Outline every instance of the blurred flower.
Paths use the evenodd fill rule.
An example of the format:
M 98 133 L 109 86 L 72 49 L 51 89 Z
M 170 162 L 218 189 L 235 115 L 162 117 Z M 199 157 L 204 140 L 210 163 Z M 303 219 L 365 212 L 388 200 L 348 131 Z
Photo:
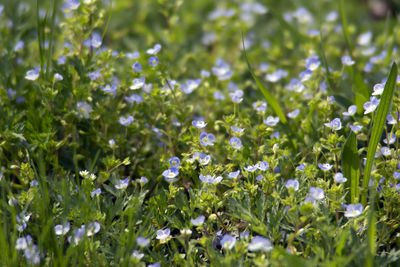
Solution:
M 128 126 L 133 123 L 134 119 L 134 117 L 133 116 L 129 116 L 125 117 L 122 116 L 118 118 L 120 119 L 118 120 L 120 124 L 124 126 Z
M 346 206 L 346 211 L 344 215 L 344 216 L 349 218 L 356 217 L 362 214 L 363 210 L 363 205 L 361 204 L 350 204 Z
M 207 123 L 202 120 L 193 120 L 192 123 L 193 126 L 197 128 L 201 129 L 206 127 Z
M 261 250 L 265 252 L 272 250 L 273 246 L 270 240 L 264 237 L 260 236 L 254 236 L 251 240 L 250 245 L 249 243 L 248 249 L 251 251 L 257 251 Z
M 364 111 L 365 109 L 364 114 L 367 114 L 373 112 L 377 107 L 380 101 L 380 100 L 373 96 L 371 98 L 370 96 L 370 101 L 365 102 L 363 105 Z
M 336 174 L 335 172 L 334 178 L 335 182 L 340 183 L 345 183 L 347 181 L 347 177 L 346 179 L 341 172 L 337 172 Z
M 25 79 L 35 81 L 33 80 L 37 80 L 39 77 L 40 72 L 41 68 L 39 66 L 38 68 L 32 69 L 26 72 Z
M 153 56 L 149 58 L 149 63 L 152 67 L 156 67 L 159 63 L 157 56 Z
M 161 49 L 162 48 L 161 44 L 155 44 L 153 48 L 151 48 L 147 49 L 146 53 L 149 54 L 154 55 L 158 53 Z
M 200 135 L 200 143 L 204 146 L 212 146 L 214 145 L 215 137 L 214 135 L 210 133 L 208 135 L 207 133 L 203 131 Z
M 155 233 L 157 234 L 156 238 L 162 241 L 166 239 L 170 236 L 170 230 L 171 229 L 167 228 L 163 230 L 159 230 Z
M 352 116 L 356 113 L 357 109 L 357 106 L 356 105 L 352 105 L 348 107 L 348 111 L 341 113 L 345 116 Z
M 205 175 L 200 174 L 199 176 L 200 180 L 204 183 L 211 184 L 218 183 L 223 179 L 222 176 L 219 176 L 215 178 L 215 176 L 207 175 L 203 176 Z
M 342 64 L 348 66 L 350 66 L 355 64 L 355 61 L 353 60 L 352 59 L 350 56 L 344 56 L 340 59 L 342 60 Z
M 299 182 L 295 179 L 289 179 L 286 183 L 285 187 L 288 189 L 292 188 L 295 190 L 293 191 L 298 191 L 299 187 Z
M 226 249 L 231 250 L 234 246 L 236 242 L 236 238 L 228 234 L 225 234 L 221 240 L 220 242 L 222 247 Z
M 242 147 L 242 143 L 240 139 L 240 138 L 235 137 L 231 137 L 229 143 L 230 144 L 232 148 L 237 149 L 241 149 Z
M 127 179 L 122 179 L 118 180 L 116 184 L 115 183 L 115 188 L 118 189 L 126 189 L 128 186 L 129 182 L 129 178 L 125 178 Z
M 195 226 L 199 226 L 204 223 L 205 219 L 205 216 L 204 215 L 200 215 L 200 216 L 194 219 L 192 219 L 190 220 L 193 225 Z
M 309 193 L 311 197 L 315 200 L 322 200 L 325 196 L 324 197 L 324 192 L 322 188 L 316 187 L 312 187 L 309 189 Z
M 150 241 L 150 239 L 140 236 L 139 235 L 136 239 L 136 243 L 141 247 L 145 247 L 149 245 Z

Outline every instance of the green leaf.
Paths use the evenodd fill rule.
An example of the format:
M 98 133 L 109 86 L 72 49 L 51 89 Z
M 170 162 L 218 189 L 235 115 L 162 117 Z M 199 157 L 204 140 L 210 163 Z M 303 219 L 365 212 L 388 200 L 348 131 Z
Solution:
M 343 32 L 345 40 L 350 56 L 352 55 L 352 46 L 351 46 L 349 34 L 347 20 L 344 8 L 344 0 L 339 0 L 339 11 L 341 18 Z
M 368 248 L 365 266 L 371 267 L 374 266 L 374 259 L 376 252 L 376 226 L 375 203 L 375 189 L 371 194 L 371 203 L 369 207 L 369 212 L 367 222 L 367 242 Z
M 354 86 L 353 90 L 354 94 L 354 103 L 356 104 L 357 108 L 357 113 L 360 115 L 364 114 L 363 113 L 363 104 L 367 101 L 369 100 L 370 94 L 370 93 L 366 84 L 365 83 L 361 74 L 359 71 L 355 71 L 354 78 Z
M 255 74 L 249 61 L 247 55 L 246 50 L 244 44 L 244 39 L 242 36 L 244 55 L 250 72 L 259 89 L 260 89 L 264 96 L 266 100 L 280 120 L 283 124 L 287 124 L 287 120 L 284 113 L 281 108 L 278 102 L 275 98 L 266 88 L 258 78 Z
M 363 189 L 362 200 L 362 204 L 365 206 L 367 199 L 368 190 L 368 186 L 371 174 L 372 167 L 375 154 L 378 143 L 381 137 L 382 132 L 389 110 L 393 96 L 396 82 L 397 72 L 398 72 L 396 63 L 393 63 L 388 79 L 385 86 L 383 94 L 378 107 L 377 111 L 375 115 L 375 120 L 372 128 L 372 132 L 369 141 L 366 163 L 364 173 Z
M 359 188 L 359 167 L 360 163 L 359 158 L 357 147 L 357 140 L 355 134 L 351 132 L 344 145 L 342 151 L 342 167 L 344 176 L 348 178 L 347 184 L 351 185 L 350 186 L 350 199 L 351 203 L 358 203 L 359 191 L 358 186 Z

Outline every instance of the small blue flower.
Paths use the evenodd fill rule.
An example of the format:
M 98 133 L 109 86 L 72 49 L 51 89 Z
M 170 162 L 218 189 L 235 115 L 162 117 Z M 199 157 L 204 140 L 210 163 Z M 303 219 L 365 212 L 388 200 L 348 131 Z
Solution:
M 30 80 L 37 80 L 39 77 L 40 72 L 41 68 L 39 67 L 36 68 L 31 70 L 30 70 L 26 72 L 25 79 Z
M 157 56 L 153 56 L 149 58 L 149 63 L 152 67 L 156 67 L 159 63 Z
M 267 106 L 268 105 L 264 102 L 257 101 L 252 104 L 253 109 L 257 111 L 259 113 L 264 113 L 266 110 Z
M 297 170 L 301 172 L 304 171 L 305 167 L 304 163 L 301 163 L 300 165 L 296 167 L 296 171 Z
M 169 159 L 169 163 L 171 167 L 173 167 L 178 168 L 180 165 L 180 159 L 177 157 L 173 157 Z
M 160 240 L 164 240 L 168 238 L 170 235 L 170 230 L 171 229 L 167 228 L 163 230 L 159 230 L 155 233 L 157 234 L 156 238 Z
M 215 91 L 213 94 L 214 99 L 220 101 L 224 100 L 225 98 L 225 96 L 219 91 Z
M 114 186 L 118 189 L 126 189 L 128 186 L 129 182 L 129 178 L 124 179 L 118 180 L 116 185 Z
M 334 178 L 335 182 L 340 183 L 345 183 L 347 181 L 347 177 L 346 179 L 341 172 L 337 172 L 334 176 Z
M 351 125 L 349 126 L 351 130 L 355 133 L 357 133 L 364 127 L 360 125 Z
M 132 67 L 132 68 L 134 71 L 139 73 L 142 72 L 142 65 L 139 63 L 137 62 L 133 64 Z
M 348 111 L 341 113 L 345 116 L 352 116 L 356 113 L 357 109 L 357 106 L 356 105 L 352 105 L 348 107 Z
M 206 127 L 207 123 L 202 120 L 193 120 L 192 123 L 193 126 L 197 128 L 202 129 Z
M 320 65 L 319 57 L 315 55 L 314 55 L 310 56 L 310 57 L 306 59 L 305 64 L 306 62 L 305 67 L 308 69 L 312 71 L 318 68 Z
M 195 226 L 198 226 L 204 223 L 205 219 L 205 216 L 204 215 L 200 215 L 200 216 L 194 219 L 191 219 L 191 223 Z
M 226 63 L 223 59 L 219 58 L 220 59 L 217 59 L 215 64 L 213 68 L 212 66 L 212 73 L 218 77 L 218 80 L 226 80 L 230 78 L 233 74 L 233 71 L 231 71 L 229 64 Z
M 131 90 L 136 90 L 142 88 L 145 84 L 145 77 L 140 77 L 142 78 L 137 78 L 132 81 L 132 85 L 130 87 Z
M 363 205 L 359 203 L 360 204 L 350 204 L 346 206 L 346 211 L 344 215 L 344 216 L 349 218 L 356 217 L 362 214 L 363 210 Z
M 235 137 L 231 137 L 229 143 L 230 144 L 232 148 L 237 149 L 241 149 L 242 147 L 242 143 L 240 139 L 240 138 Z
M 236 242 L 236 238 L 228 234 L 225 234 L 221 240 L 220 243 L 222 247 L 222 248 L 230 250 L 233 248 Z
M 333 119 L 331 122 L 328 123 L 325 123 L 324 125 L 330 128 L 335 131 L 340 130 L 342 128 L 342 124 L 340 119 L 338 118 Z
M 310 79 L 312 75 L 312 71 L 308 69 L 300 73 L 299 77 L 301 82 L 304 82 Z
M 131 104 L 136 103 L 138 104 L 142 102 L 143 101 L 143 97 L 139 95 L 136 94 L 132 94 L 134 95 L 124 97 L 124 98 L 127 102 Z
M 231 128 L 233 132 L 237 133 L 241 133 L 246 129 L 238 127 L 234 126 L 229 127 Z
M 200 135 L 200 143 L 204 146 L 212 146 L 214 145 L 215 137 L 214 135 L 210 133 L 210 134 L 205 133 L 207 132 L 202 132 Z
M 200 180 L 204 183 L 211 184 L 218 183 L 223 179 L 222 176 L 215 177 L 213 174 L 213 176 L 209 175 L 205 175 L 205 176 L 200 174 L 199 176 Z
M 232 100 L 234 103 L 238 103 L 242 102 L 243 98 L 243 91 L 241 90 L 237 90 L 229 94 L 230 95 Z
M 250 165 L 246 167 L 243 168 L 248 172 L 253 172 L 257 170 L 258 168 L 257 164 L 253 165 Z
M 323 189 L 318 187 L 312 187 L 309 189 L 309 193 L 311 197 L 315 200 L 321 200 L 325 197 Z
M 261 161 L 257 163 L 256 166 L 259 170 L 264 171 L 266 171 L 269 167 L 269 166 L 268 162 L 264 161 Z
M 163 172 L 162 174 L 167 182 L 173 182 L 177 181 L 177 180 L 176 176 L 180 173 L 179 172 L 178 168 L 174 167 L 172 167 L 164 171 Z
M 375 84 L 373 88 L 373 92 L 372 94 L 373 96 L 380 95 L 383 93 L 385 85 L 384 83 L 377 83 L 379 84 Z
M 283 78 L 287 77 L 288 73 L 288 71 L 280 69 L 279 69 L 274 72 L 269 74 L 266 74 L 265 79 L 270 82 L 274 83 L 277 82 Z
M 296 118 L 300 112 L 300 109 L 296 108 L 298 109 L 295 109 L 294 111 L 287 113 L 287 115 L 288 117 L 294 119 L 292 118 Z
M 232 179 L 237 178 L 240 173 L 240 170 L 236 170 L 238 171 L 230 172 L 228 175 L 228 177 Z
M 101 194 L 101 188 L 98 188 L 90 192 L 92 197 L 97 196 Z
M 128 126 L 133 123 L 134 119 L 134 117 L 132 116 L 125 117 L 121 116 L 119 119 L 119 123 L 124 126 Z
M 98 32 L 93 32 L 91 36 L 83 42 L 86 47 L 96 48 L 100 47 L 102 45 L 102 41 L 101 36 Z
M 274 126 L 280 121 L 279 118 L 279 117 L 268 116 L 267 119 L 264 120 L 264 124 L 268 125 L 269 126 Z
M 342 64 L 348 66 L 354 65 L 355 63 L 355 61 L 349 56 L 344 56 L 340 59 L 342 60 Z
M 285 187 L 288 189 L 292 188 L 295 190 L 293 191 L 298 191 L 299 187 L 299 182 L 295 179 L 290 179 L 286 182 Z
M 161 44 L 155 44 L 155 46 L 154 47 L 147 50 L 146 53 L 149 54 L 154 55 L 158 53 L 161 49 L 162 48 Z
M 318 167 L 322 170 L 325 171 L 327 171 L 332 170 L 330 169 L 334 166 L 328 163 L 323 163 L 325 164 L 318 163 Z
M 199 163 L 202 165 L 207 165 L 210 161 L 211 160 L 211 156 L 204 153 L 200 153 L 198 157 Z
M 150 239 L 140 236 L 139 235 L 136 239 L 136 243 L 141 247 L 145 247 L 149 245 L 150 241 Z
M 200 79 L 188 79 L 186 82 L 181 84 L 180 89 L 181 89 L 183 93 L 188 94 L 192 93 L 194 90 L 198 88 L 201 83 L 202 80 Z
M 364 114 L 367 114 L 372 112 L 376 109 L 380 102 L 380 99 L 375 98 L 377 97 L 372 96 L 371 98 L 370 96 L 370 101 L 365 102 L 363 105 L 364 111 L 365 109 Z

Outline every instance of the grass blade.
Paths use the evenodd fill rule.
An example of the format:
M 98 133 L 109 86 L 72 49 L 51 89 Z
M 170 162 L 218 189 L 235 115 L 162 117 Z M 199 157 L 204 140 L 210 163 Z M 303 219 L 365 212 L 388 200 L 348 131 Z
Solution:
M 281 108 L 278 102 L 275 98 L 265 87 L 255 74 L 249 61 L 247 55 L 244 43 L 244 38 L 242 34 L 243 49 L 248 68 L 253 78 L 256 83 L 258 88 L 260 89 L 266 100 L 273 110 L 274 112 L 279 118 L 282 123 L 286 125 L 287 124 L 287 120 L 284 113 Z
M 344 176 L 349 179 L 347 183 L 350 185 L 350 199 L 351 203 L 358 203 L 359 193 L 359 167 L 360 163 L 359 158 L 357 147 L 357 140 L 355 134 L 351 132 L 344 145 L 342 151 L 342 167 Z
M 355 87 L 353 88 L 354 96 L 354 103 L 356 104 L 357 108 L 357 113 L 360 115 L 364 114 L 363 113 L 363 104 L 367 101 L 369 100 L 370 94 L 367 85 L 366 85 L 360 72 L 356 70 L 354 76 L 354 83 Z
M 371 191 L 371 201 L 367 222 L 368 227 L 367 230 L 367 244 L 368 249 L 366 259 L 365 266 L 370 267 L 374 266 L 374 259 L 376 252 L 376 225 L 375 204 L 375 191 L 374 189 L 372 193 Z
M 352 48 L 349 35 L 348 28 L 347 20 L 344 8 L 344 0 L 339 0 L 339 11 L 341 19 L 342 24 L 342 28 L 345 40 L 350 56 L 352 56 Z
M 396 63 L 393 63 L 388 79 L 385 86 L 383 94 L 378 107 L 377 111 L 375 115 L 375 120 L 373 125 L 368 147 L 366 163 L 364 173 L 362 203 L 365 206 L 367 200 L 368 188 L 373 162 L 377 146 L 379 141 L 381 137 L 382 132 L 393 96 L 396 82 L 397 72 L 398 72 Z

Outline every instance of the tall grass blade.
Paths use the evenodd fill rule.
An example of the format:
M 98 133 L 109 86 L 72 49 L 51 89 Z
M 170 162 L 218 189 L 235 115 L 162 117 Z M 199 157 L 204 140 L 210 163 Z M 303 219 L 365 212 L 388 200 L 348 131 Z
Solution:
M 357 203 L 359 196 L 359 167 L 360 163 L 359 158 L 357 147 L 357 140 L 355 135 L 352 131 L 344 145 L 342 151 L 342 168 L 344 176 L 348 178 L 347 182 L 350 187 L 350 199 L 351 203 Z
M 375 154 L 378 143 L 381 137 L 382 132 L 393 96 L 396 82 L 397 72 L 398 72 L 396 63 L 393 63 L 388 79 L 385 86 L 383 94 L 378 107 L 377 111 L 375 115 L 375 120 L 373 125 L 368 147 L 366 163 L 364 173 L 362 203 L 365 207 L 367 200 L 368 190 L 368 186 L 371 174 L 372 167 Z
M 352 46 L 350 40 L 348 28 L 348 26 L 346 14 L 344 8 L 344 0 L 339 0 L 339 11 L 341 19 L 342 24 L 342 28 L 345 40 L 350 56 L 352 56 Z
M 370 94 L 370 93 L 366 84 L 365 83 L 361 74 L 359 71 L 355 70 L 354 77 L 354 86 L 353 90 L 354 94 L 354 103 L 356 104 L 357 108 L 357 113 L 360 115 L 364 114 L 363 113 L 363 104 L 367 101 L 369 100 Z
M 279 118 L 282 123 L 286 125 L 287 124 L 287 120 L 284 113 L 281 108 L 278 102 L 275 98 L 265 87 L 255 74 L 249 61 L 247 55 L 244 43 L 244 38 L 242 34 L 243 49 L 248 68 L 253 78 L 256 83 L 258 88 L 260 89 L 266 100 L 271 107 L 272 109 Z
M 375 203 L 375 190 L 371 191 L 371 200 L 369 212 L 367 222 L 368 227 L 367 230 L 367 242 L 368 248 L 365 266 L 370 267 L 375 266 L 374 263 L 374 259 L 376 252 L 376 224 Z

